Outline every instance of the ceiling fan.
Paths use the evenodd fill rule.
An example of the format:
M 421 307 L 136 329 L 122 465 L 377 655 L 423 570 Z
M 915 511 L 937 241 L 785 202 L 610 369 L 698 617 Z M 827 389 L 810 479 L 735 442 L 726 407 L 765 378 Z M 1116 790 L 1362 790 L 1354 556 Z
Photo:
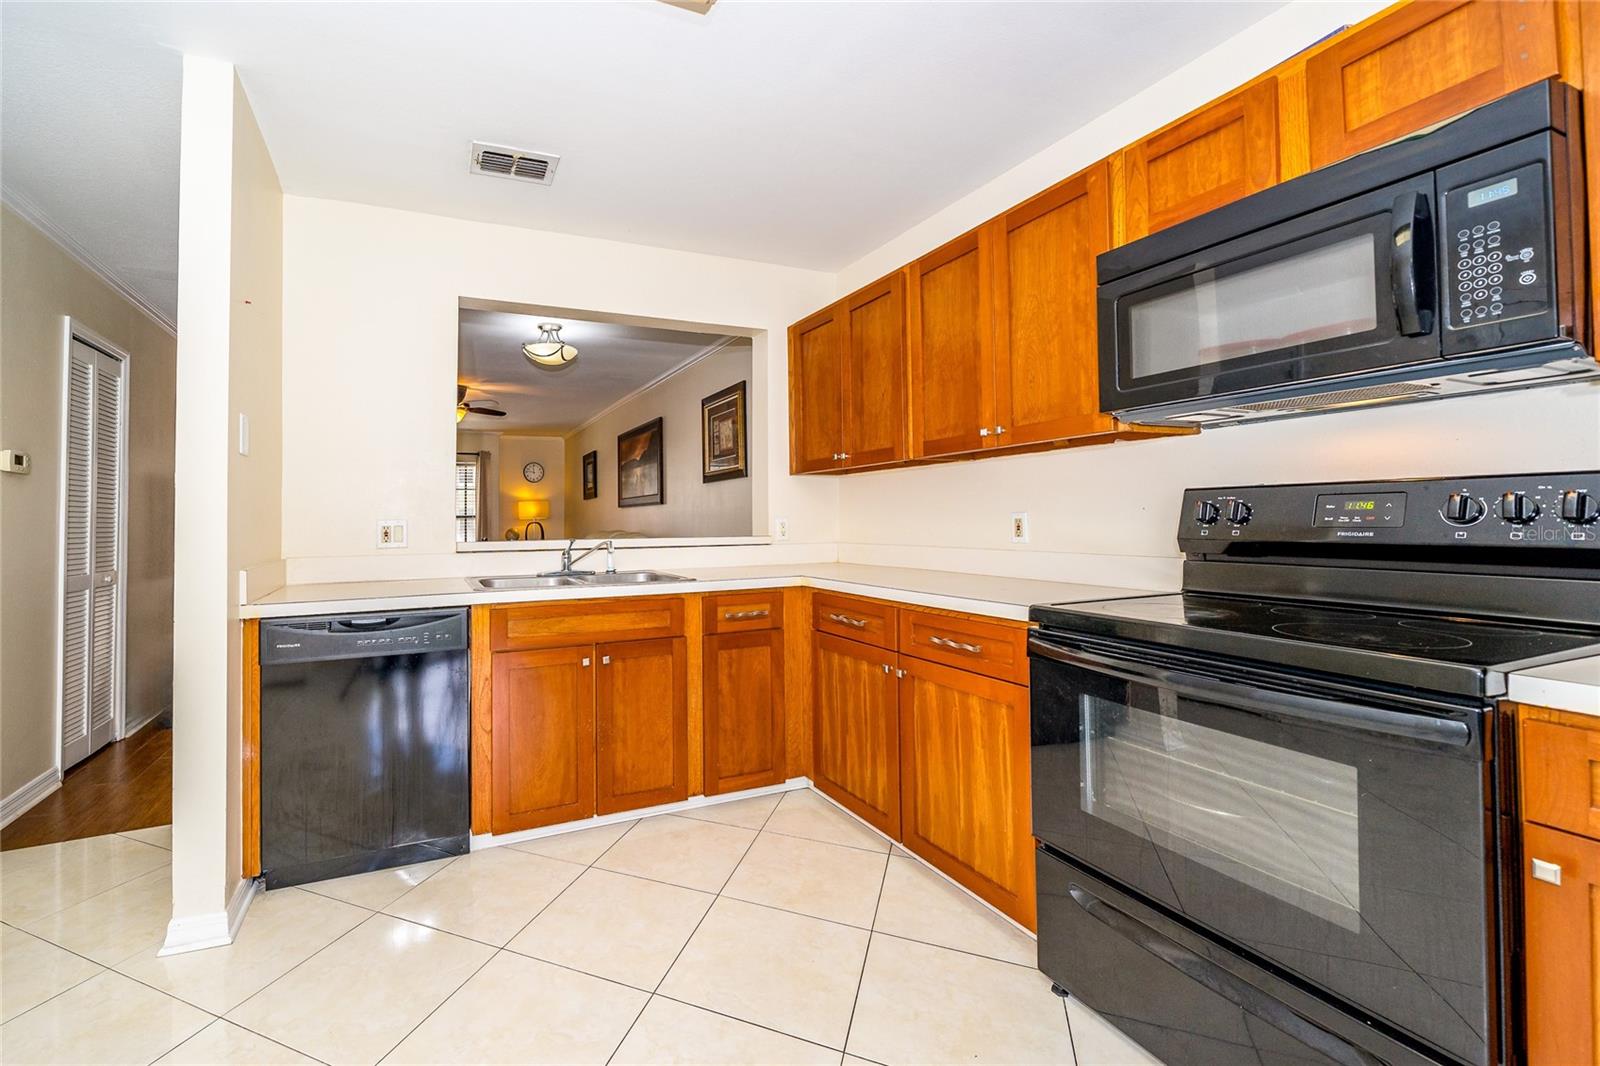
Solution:
M 457 389 L 458 401 L 456 408 L 456 419 L 458 423 L 464 419 L 467 414 L 476 414 L 494 417 L 503 417 L 508 413 L 501 409 L 498 401 L 490 400 L 483 400 L 468 402 L 465 397 L 469 387 L 458 383 Z

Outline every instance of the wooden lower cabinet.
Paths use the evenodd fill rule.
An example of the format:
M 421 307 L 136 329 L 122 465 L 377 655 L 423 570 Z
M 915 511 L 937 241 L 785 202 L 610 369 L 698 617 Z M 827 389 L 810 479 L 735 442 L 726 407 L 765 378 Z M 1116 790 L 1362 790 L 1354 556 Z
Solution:
M 682 636 L 596 645 L 597 664 L 595 687 L 595 810 L 605 814 L 685 800 L 688 794 L 686 647 Z
M 705 639 L 702 693 L 704 720 L 704 786 L 707 796 L 776 784 L 786 780 L 784 672 L 784 636 L 782 630 L 712 634 Z
M 815 635 L 813 677 L 815 711 L 813 777 L 816 787 L 862 819 L 894 839 L 900 839 L 900 748 L 894 652 L 820 632 Z
M 595 691 L 592 645 L 573 647 L 494 653 L 492 668 L 492 833 L 504 833 L 594 816 L 595 810 Z
M 1034 862 L 1031 831 L 1029 692 L 1027 687 L 902 655 L 899 698 L 902 838 L 906 846 L 985 900 L 1030 929 L 1035 926 Z
M 1596 1032 L 1600 1019 L 1600 841 L 1524 822 L 1523 853 L 1527 1049 L 1529 1066 L 1576 1066 L 1600 1063 Z M 1559 885 L 1533 876 L 1534 861 L 1558 868 Z

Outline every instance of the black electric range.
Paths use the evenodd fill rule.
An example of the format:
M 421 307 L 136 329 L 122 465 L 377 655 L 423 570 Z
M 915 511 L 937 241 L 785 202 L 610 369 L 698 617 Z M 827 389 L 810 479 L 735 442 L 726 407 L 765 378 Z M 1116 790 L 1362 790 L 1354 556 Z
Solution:
M 1514 783 L 1496 703 L 1513 669 L 1600 652 L 1600 471 L 1537 475 L 1188 490 L 1177 540 L 1186 555 L 1182 593 L 1033 608 L 1030 640 L 1033 810 L 1038 852 L 1039 967 L 1156 1054 L 1172 1062 L 1500 1063 L 1512 1057 L 1519 1037 L 1505 986 L 1512 925 Z

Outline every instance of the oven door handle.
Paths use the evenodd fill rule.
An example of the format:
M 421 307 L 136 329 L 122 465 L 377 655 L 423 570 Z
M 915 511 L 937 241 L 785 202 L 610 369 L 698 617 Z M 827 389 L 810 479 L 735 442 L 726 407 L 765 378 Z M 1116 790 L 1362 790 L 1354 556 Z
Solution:
M 1466 722 L 1396 711 L 1276 690 L 1265 696 L 1260 691 L 1199 675 L 1154 665 L 1109 658 L 1074 648 L 1066 648 L 1032 635 L 1028 641 L 1029 652 L 1048 659 L 1133 682 L 1155 685 L 1196 699 L 1240 707 L 1261 712 L 1457 747 L 1467 746 L 1472 740 L 1472 732 Z
M 1292 1008 L 1191 950 L 1151 928 L 1131 915 L 1075 884 L 1069 884 L 1068 892 L 1074 902 L 1098 922 L 1250 1014 L 1302 1044 L 1345 1066 L 1384 1066 L 1381 1060 L 1306 1018 Z

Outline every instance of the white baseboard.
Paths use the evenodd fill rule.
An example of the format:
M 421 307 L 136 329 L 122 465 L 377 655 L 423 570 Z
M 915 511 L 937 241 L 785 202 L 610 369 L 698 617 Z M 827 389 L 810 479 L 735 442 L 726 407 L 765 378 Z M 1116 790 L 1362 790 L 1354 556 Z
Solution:
M 62 775 L 59 769 L 54 767 L 46 771 L 0 800 L 0 827 L 7 825 L 60 787 L 62 779 Z
M 713 796 L 695 796 L 683 801 L 598 816 L 592 818 L 503 834 L 484 834 L 471 836 L 470 846 L 473 851 L 634 820 L 653 815 L 679 813 L 718 804 L 811 787 L 810 778 L 796 777 L 779 784 Z
M 237 885 L 225 909 L 211 913 L 173 919 L 169 922 L 165 942 L 157 954 L 161 957 L 227 945 L 233 942 L 257 888 L 255 879 L 243 879 Z

